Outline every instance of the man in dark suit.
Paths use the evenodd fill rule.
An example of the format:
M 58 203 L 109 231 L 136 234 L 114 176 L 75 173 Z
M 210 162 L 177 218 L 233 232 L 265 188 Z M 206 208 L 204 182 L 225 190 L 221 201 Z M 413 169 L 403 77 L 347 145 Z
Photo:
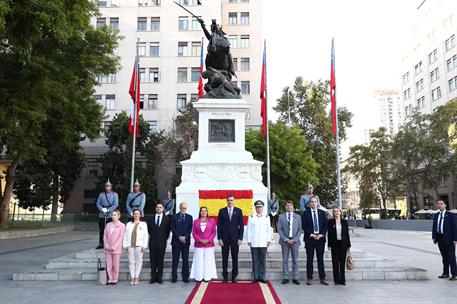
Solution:
M 182 278 L 185 283 L 189 282 L 189 256 L 190 236 L 192 231 L 193 221 L 192 216 L 186 213 L 187 209 L 187 203 L 183 202 L 179 205 L 180 212 L 174 215 L 173 215 L 171 224 L 172 238 L 172 277 L 171 282 L 176 284 L 177 278 L 177 271 L 179 259 L 180 255 L 182 255 Z
M 238 257 L 239 247 L 242 243 L 244 230 L 244 224 L 242 210 L 239 208 L 234 207 L 234 203 L 235 199 L 233 195 L 229 194 L 227 197 L 227 207 L 220 209 L 218 214 L 217 233 L 219 244 L 222 248 L 223 280 L 224 283 L 228 282 L 228 259 L 229 251 L 231 252 L 232 262 L 232 282 L 235 283 L 238 272 Z
M 453 213 L 446 211 L 446 203 L 442 200 L 438 200 L 437 205 L 439 212 L 434 215 L 433 222 L 432 238 L 434 243 L 438 245 L 442 258 L 443 266 L 443 273 L 438 278 L 449 278 L 449 267 L 451 270 L 451 275 L 450 280 L 453 281 L 457 280 L 457 269 L 455 251 L 455 246 L 457 243 L 457 219 Z
M 325 212 L 317 208 L 318 200 L 316 196 L 312 196 L 310 199 L 310 208 L 303 213 L 302 220 L 302 228 L 304 232 L 304 239 L 307 257 L 307 278 L 306 285 L 312 285 L 313 273 L 313 266 L 314 252 L 316 251 L 318 266 L 319 276 L 321 284 L 327 285 L 323 258 L 325 246 L 328 224 L 326 214 Z
M 157 202 L 155 209 L 156 213 L 148 222 L 148 231 L 150 236 L 149 243 L 150 258 L 151 270 L 151 277 L 150 284 L 157 282 L 161 285 L 163 282 L 162 278 L 163 274 L 164 257 L 166 248 L 166 243 L 170 233 L 170 221 L 169 217 L 164 215 L 164 207 L 161 202 Z

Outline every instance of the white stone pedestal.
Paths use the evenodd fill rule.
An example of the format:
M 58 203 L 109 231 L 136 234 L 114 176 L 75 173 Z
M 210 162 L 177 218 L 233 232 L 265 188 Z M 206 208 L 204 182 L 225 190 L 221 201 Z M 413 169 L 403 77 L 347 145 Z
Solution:
M 251 153 L 245 150 L 245 121 L 249 105 L 243 99 L 201 99 L 193 105 L 199 113 L 199 121 L 198 150 L 193 152 L 190 159 L 181 162 L 182 168 L 182 176 L 181 183 L 176 189 L 176 204 L 178 209 L 180 202 L 188 202 L 188 213 L 197 219 L 199 208 L 199 190 L 253 190 L 253 201 L 261 200 L 267 203 L 268 192 L 262 181 L 261 169 L 263 162 L 254 160 Z M 234 133 L 234 137 L 225 135 Z

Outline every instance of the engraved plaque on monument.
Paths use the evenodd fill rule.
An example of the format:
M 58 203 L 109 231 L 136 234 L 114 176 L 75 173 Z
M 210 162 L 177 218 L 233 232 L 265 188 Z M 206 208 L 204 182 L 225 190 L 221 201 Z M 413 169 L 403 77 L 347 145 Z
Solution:
M 209 119 L 209 143 L 228 143 L 235 142 L 235 120 L 223 119 Z

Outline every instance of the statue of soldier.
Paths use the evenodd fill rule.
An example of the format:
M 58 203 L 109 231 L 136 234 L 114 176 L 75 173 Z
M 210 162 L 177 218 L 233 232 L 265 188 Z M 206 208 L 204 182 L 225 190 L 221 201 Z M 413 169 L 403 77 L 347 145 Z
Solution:
M 141 211 L 141 216 L 144 217 L 144 209 L 146 201 L 146 198 L 145 193 L 141 192 L 141 187 L 140 183 L 136 180 L 133 191 L 129 193 L 126 200 L 126 204 L 127 214 L 130 219 L 133 215 L 133 211 L 137 209 Z
M 175 201 L 172 197 L 172 195 L 170 191 L 168 191 L 167 196 L 167 198 L 163 200 L 164 211 L 165 215 L 169 216 L 171 217 L 175 212 Z
M 96 206 L 99 211 L 99 244 L 95 249 L 104 249 L 103 235 L 104 237 L 104 231 L 106 224 L 112 221 L 112 215 L 113 211 L 117 209 L 119 205 L 118 194 L 112 190 L 112 185 L 108 178 L 105 184 L 105 191 L 100 193 L 98 197 L 96 202 Z

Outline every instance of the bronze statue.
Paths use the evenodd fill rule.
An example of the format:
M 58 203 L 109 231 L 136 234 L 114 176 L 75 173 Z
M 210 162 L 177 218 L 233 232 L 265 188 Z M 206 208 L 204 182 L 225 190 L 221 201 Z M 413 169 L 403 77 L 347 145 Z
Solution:
M 215 19 L 212 19 L 212 21 L 209 32 L 203 20 L 192 13 L 187 9 L 178 3 L 174 2 L 188 12 L 197 19 L 201 26 L 206 37 L 209 41 L 207 49 L 207 53 L 205 61 L 206 71 L 202 72 L 202 77 L 208 80 L 204 88 L 207 94 L 202 97 L 205 98 L 221 98 L 226 99 L 241 98 L 240 94 L 241 90 L 235 84 L 231 83 L 232 76 L 236 76 L 234 69 L 232 57 L 230 53 L 230 44 L 221 26 L 217 24 Z

